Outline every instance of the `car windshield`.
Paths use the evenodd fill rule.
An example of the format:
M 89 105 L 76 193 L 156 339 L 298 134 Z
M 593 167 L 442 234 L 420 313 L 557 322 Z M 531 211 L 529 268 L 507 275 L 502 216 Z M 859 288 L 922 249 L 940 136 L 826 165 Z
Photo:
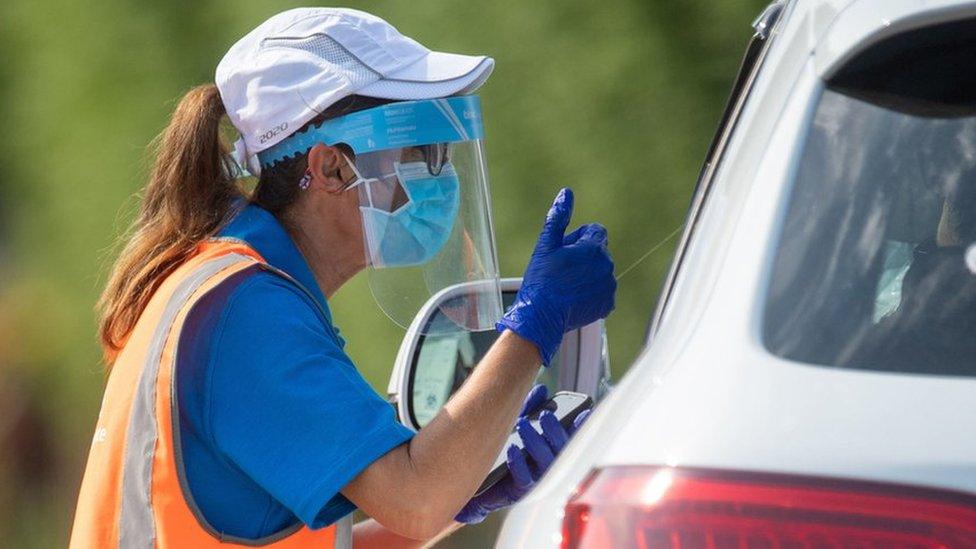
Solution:
M 814 364 L 870 370 L 976 376 L 976 113 L 972 80 L 976 51 L 972 41 L 953 39 L 952 45 L 938 44 L 939 28 L 928 35 L 906 36 L 883 44 L 852 62 L 852 67 L 833 79 L 821 95 L 799 161 L 773 269 L 763 322 L 763 342 L 774 355 Z M 949 38 L 960 29 L 948 28 L 943 31 Z

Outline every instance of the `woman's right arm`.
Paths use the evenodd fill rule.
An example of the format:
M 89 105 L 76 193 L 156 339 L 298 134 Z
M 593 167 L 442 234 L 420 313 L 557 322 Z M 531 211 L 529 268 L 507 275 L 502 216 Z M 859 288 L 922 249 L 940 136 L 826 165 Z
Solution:
M 383 526 L 402 536 L 417 539 L 431 539 L 450 525 L 460 509 L 469 500 L 488 473 L 509 434 L 540 364 L 548 363 L 564 332 L 606 316 L 612 309 L 616 285 L 613 275 L 613 264 L 606 251 L 606 231 L 598 225 L 587 225 L 569 235 L 564 235 L 572 210 L 572 194 L 566 189 L 554 202 L 528 267 L 518 298 L 501 323 L 506 329 L 468 379 L 431 422 L 410 440 L 377 459 L 341 490 L 346 497 Z
M 449 525 L 457 513 L 472 496 L 489 471 L 508 435 L 541 363 L 536 346 L 512 332 L 506 330 L 460 389 L 429 424 L 410 441 L 395 448 L 369 466 L 342 490 L 343 494 L 373 519 L 398 534 L 420 540 L 432 538 Z

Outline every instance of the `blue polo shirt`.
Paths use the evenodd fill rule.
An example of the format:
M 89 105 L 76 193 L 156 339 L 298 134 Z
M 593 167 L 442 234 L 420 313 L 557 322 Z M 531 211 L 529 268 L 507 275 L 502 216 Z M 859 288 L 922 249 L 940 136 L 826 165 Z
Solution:
M 179 342 L 176 371 L 182 455 L 186 480 L 195 510 L 217 533 L 249 539 L 265 537 L 301 522 L 315 528 L 327 526 L 354 510 L 355 506 L 338 492 L 354 477 L 386 452 L 410 439 L 413 433 L 396 421 L 392 407 L 369 386 L 344 351 L 345 342 L 334 327 L 328 305 L 303 256 L 277 219 L 265 209 L 249 204 L 218 235 L 247 242 L 271 264 L 295 278 L 307 291 L 275 274 L 255 268 L 233 276 L 202 298 L 189 314 Z

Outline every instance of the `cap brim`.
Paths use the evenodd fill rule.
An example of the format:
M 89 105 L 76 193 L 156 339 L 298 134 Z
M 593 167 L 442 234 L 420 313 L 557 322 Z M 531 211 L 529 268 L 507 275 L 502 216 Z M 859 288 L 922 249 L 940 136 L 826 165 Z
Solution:
M 471 93 L 477 89 L 487 80 L 494 66 L 494 60 L 485 56 L 471 56 L 432 51 L 428 55 L 409 65 L 385 76 L 379 80 L 357 91 L 358 95 L 395 100 L 410 100 L 429 99 L 454 95 Z

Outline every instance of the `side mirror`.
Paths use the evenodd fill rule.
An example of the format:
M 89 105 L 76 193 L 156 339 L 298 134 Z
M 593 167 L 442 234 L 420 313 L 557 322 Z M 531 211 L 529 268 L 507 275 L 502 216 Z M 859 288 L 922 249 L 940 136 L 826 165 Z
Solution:
M 424 327 L 446 322 L 441 306 L 462 292 L 462 286 L 442 292 L 432 297 L 415 317 L 400 347 L 388 387 L 390 402 L 395 406 L 399 420 L 408 427 L 418 430 L 429 422 L 452 395 L 463 383 L 499 336 L 496 331 L 472 332 L 459 328 L 448 333 L 422 334 Z M 548 386 L 551 393 L 561 390 L 569 390 L 587 394 L 597 401 L 609 390 L 611 381 L 609 367 L 605 327 L 602 320 L 565 334 L 560 347 L 549 368 L 540 369 L 537 381 Z M 521 278 L 501 279 L 501 288 L 505 308 L 512 303 L 521 284 Z

